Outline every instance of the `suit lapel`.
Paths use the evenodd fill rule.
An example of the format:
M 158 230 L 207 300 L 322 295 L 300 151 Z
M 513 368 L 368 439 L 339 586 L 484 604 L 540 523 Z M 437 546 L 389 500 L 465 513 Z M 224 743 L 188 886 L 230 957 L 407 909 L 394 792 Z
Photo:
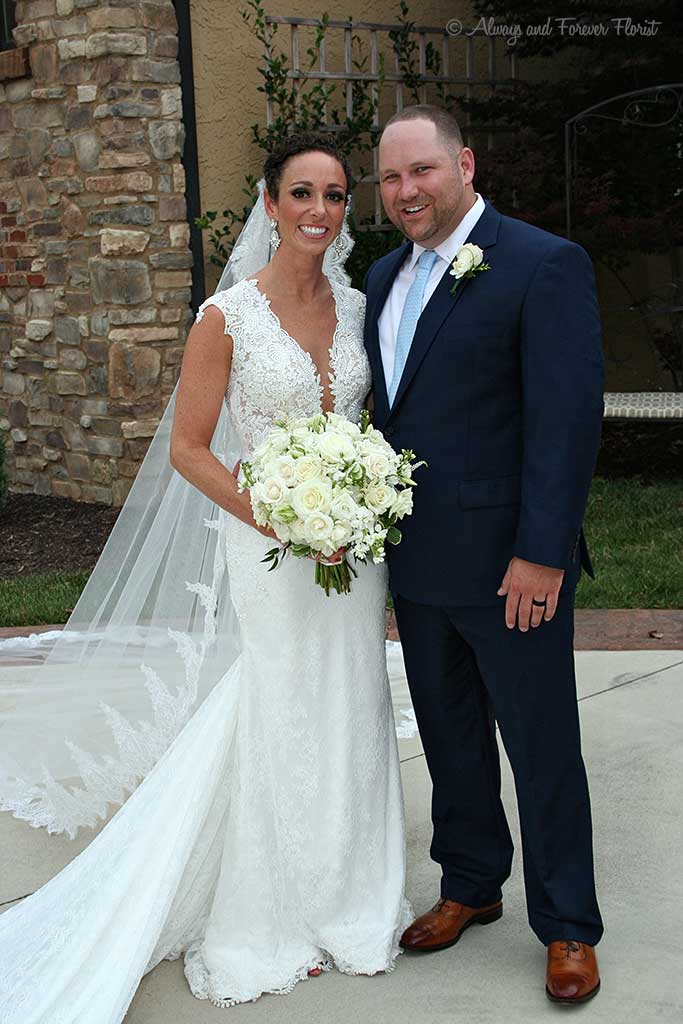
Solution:
M 380 349 L 378 322 L 396 276 L 412 247 L 412 243 L 406 242 L 388 256 L 385 264 L 378 268 L 377 281 L 367 298 L 366 319 L 366 347 L 372 371 L 374 386 L 376 418 L 377 422 L 383 422 L 389 414 L 387 389 Z
M 393 405 L 389 416 L 393 415 L 442 325 L 451 314 L 457 304 L 471 287 L 481 285 L 475 278 L 461 280 L 453 295 L 450 294 L 455 280 L 446 268 L 435 290 L 420 316 Z M 484 251 L 484 260 L 488 261 L 488 252 L 496 243 L 501 216 L 490 204 L 486 202 L 486 208 L 470 233 L 466 241 L 479 245 Z

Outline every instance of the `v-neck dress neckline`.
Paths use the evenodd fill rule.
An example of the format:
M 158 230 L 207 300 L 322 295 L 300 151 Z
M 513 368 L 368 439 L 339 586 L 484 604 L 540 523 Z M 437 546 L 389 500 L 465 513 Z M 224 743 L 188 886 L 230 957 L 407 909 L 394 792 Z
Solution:
M 257 278 L 247 278 L 246 281 L 251 284 L 264 303 L 269 314 L 273 320 L 280 335 L 294 345 L 300 351 L 307 362 L 319 389 L 321 412 L 336 412 L 336 396 L 335 392 L 336 374 L 335 359 L 338 336 L 342 326 L 342 320 L 338 295 L 331 281 L 330 286 L 335 307 L 336 324 L 328 351 L 329 370 L 328 375 L 328 389 L 332 402 L 332 407 L 328 410 L 323 409 L 323 403 L 325 396 L 325 388 L 322 382 L 322 374 L 309 350 L 305 349 L 283 326 L 278 316 L 272 308 L 271 300 L 259 287 Z

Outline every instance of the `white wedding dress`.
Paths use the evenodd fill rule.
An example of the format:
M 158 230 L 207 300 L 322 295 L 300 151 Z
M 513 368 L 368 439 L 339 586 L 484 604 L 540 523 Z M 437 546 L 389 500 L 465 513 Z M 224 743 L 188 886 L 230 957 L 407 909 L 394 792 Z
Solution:
M 385 658 L 384 623 L 386 567 L 361 564 L 349 596 L 327 596 L 313 582 L 313 562 L 289 557 L 272 573 L 260 561 L 273 541 L 228 515 L 225 540 L 231 594 L 241 629 L 241 656 L 203 701 L 162 758 L 86 850 L 34 895 L 0 915 L 0 1019 L 3 1024 L 120 1024 L 143 975 L 162 960 L 185 956 L 185 973 L 194 996 L 225 1007 L 257 998 L 264 993 L 286 993 L 315 966 L 368 975 L 393 968 L 399 936 L 412 917 L 404 896 L 404 824 L 397 744 Z M 226 401 L 247 458 L 279 416 L 308 416 L 320 412 L 323 390 L 312 359 L 282 328 L 254 280 L 245 280 L 206 301 L 222 310 L 235 347 Z M 337 413 L 357 421 L 371 381 L 363 343 L 364 296 L 349 287 L 333 284 L 338 323 L 332 344 L 330 388 Z

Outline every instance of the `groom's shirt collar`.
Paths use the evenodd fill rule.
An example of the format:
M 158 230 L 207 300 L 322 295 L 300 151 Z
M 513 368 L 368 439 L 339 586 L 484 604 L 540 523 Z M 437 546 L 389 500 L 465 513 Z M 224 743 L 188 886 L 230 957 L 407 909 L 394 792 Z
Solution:
M 434 250 L 440 258 L 450 265 L 455 258 L 459 249 L 465 242 L 484 211 L 485 203 L 480 194 L 476 193 L 476 201 L 449 237 L 445 240 Z M 417 243 L 413 243 L 413 249 L 408 258 L 407 269 L 413 271 L 421 254 L 426 250 Z M 437 263 L 436 266 L 443 266 Z

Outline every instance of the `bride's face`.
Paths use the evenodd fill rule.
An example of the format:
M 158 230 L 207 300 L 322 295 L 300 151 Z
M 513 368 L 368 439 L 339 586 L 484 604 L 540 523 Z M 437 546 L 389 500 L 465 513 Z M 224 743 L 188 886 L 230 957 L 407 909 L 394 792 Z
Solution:
M 342 229 L 346 198 L 346 179 L 343 168 L 333 156 L 322 152 L 308 152 L 290 158 L 283 168 L 277 201 L 266 193 L 264 197 L 268 214 L 278 221 L 278 232 L 282 242 L 281 249 L 288 248 L 307 255 L 322 255 Z

